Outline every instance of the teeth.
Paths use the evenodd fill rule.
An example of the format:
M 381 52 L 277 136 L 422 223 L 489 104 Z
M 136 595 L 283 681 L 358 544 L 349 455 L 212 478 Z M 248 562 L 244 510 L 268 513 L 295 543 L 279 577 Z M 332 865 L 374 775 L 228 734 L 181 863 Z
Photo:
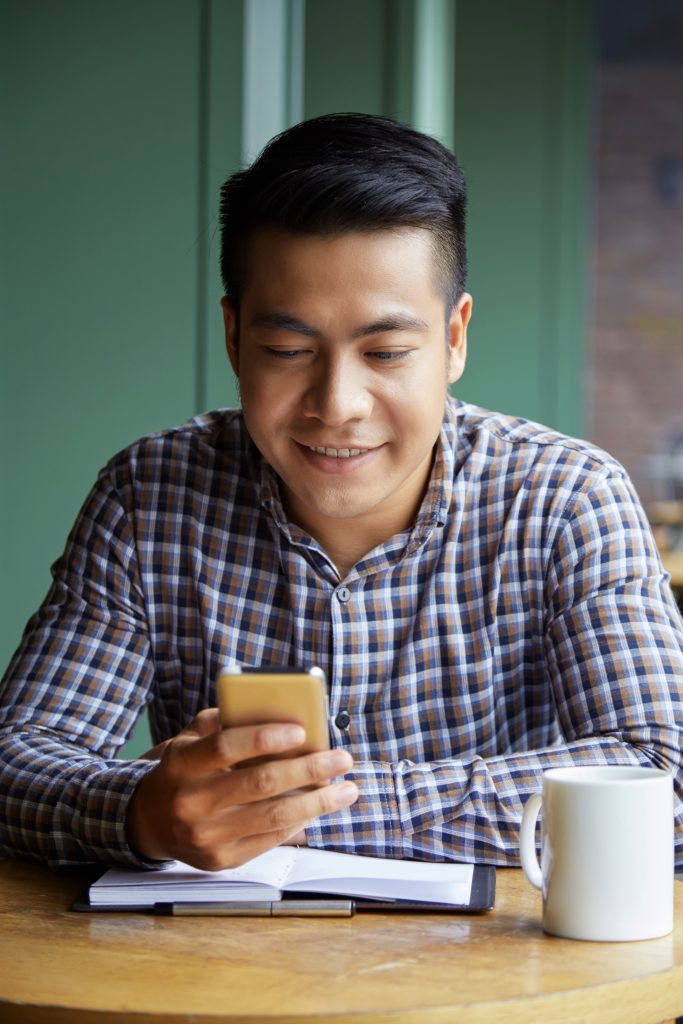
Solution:
M 326 447 L 314 446 L 308 446 L 310 450 L 316 453 L 325 455 L 329 457 L 338 458 L 347 458 L 367 453 L 371 449 L 347 448 L 338 449 Z

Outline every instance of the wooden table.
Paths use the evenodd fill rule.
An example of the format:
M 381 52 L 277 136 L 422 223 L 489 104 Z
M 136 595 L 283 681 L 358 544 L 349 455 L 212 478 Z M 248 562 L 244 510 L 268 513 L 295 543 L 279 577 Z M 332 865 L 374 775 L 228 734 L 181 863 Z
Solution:
M 5 1024 L 132 1024 L 208 1022 L 291 1024 L 324 1021 L 328 1024 L 485 1024 L 516 1024 L 602 1021 L 617 1024 L 657 1022 L 683 1012 L 683 883 L 676 882 L 676 930 L 668 937 L 641 943 L 576 943 L 543 935 L 540 927 L 540 898 L 516 869 L 498 870 L 497 908 L 487 915 L 360 915 L 350 920 L 160 918 L 144 914 L 74 914 L 67 910 L 83 879 L 58 877 L 40 867 L 14 862 L 0 863 L 0 1020 Z

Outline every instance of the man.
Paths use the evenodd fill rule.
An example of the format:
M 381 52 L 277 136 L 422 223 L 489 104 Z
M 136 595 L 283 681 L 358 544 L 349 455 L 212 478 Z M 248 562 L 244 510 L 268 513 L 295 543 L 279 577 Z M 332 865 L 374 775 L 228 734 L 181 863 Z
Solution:
M 54 584 L 3 680 L 0 748 L 3 850 L 60 864 L 95 861 L 151 864 L 173 857 L 207 868 L 235 865 L 279 843 L 295 841 L 371 855 L 516 863 L 521 810 L 548 766 L 603 762 L 662 766 L 675 774 L 678 859 L 683 858 L 680 761 L 683 628 L 643 514 L 622 468 L 603 452 L 534 424 L 487 412 L 447 397 L 464 370 L 471 298 L 465 290 L 464 182 L 457 162 L 438 142 L 388 120 L 362 115 L 333 115 L 301 124 L 274 140 L 252 167 L 226 182 L 221 203 L 223 306 L 228 355 L 239 380 L 243 412 L 220 410 L 140 441 L 110 461 L 89 496 L 54 572 Z M 322 666 L 329 680 L 332 753 L 296 757 L 302 730 L 282 723 L 220 731 L 215 706 L 216 672 L 228 663 Z M 159 745 L 146 761 L 119 762 L 114 757 L 146 703 Z M 239 768 L 240 762 L 259 755 L 265 764 Z

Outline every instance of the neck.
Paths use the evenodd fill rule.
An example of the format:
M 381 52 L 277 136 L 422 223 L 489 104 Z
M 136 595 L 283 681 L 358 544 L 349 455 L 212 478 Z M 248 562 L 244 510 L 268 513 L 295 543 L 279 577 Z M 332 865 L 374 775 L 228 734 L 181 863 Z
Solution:
M 415 522 L 427 490 L 432 469 L 434 454 L 433 449 L 429 455 L 397 489 L 384 495 L 379 501 L 363 507 L 363 501 L 355 501 L 357 511 L 348 510 L 349 514 L 343 514 L 339 500 L 320 502 L 316 505 L 301 499 L 280 479 L 280 491 L 284 509 L 291 522 L 296 523 L 318 542 L 337 567 L 341 577 L 345 577 L 353 566 L 373 549 L 389 540 L 394 536 L 411 528 Z
M 347 522 L 340 531 L 331 530 L 322 532 L 307 530 L 318 542 L 337 568 L 340 579 L 344 579 L 355 565 L 366 555 L 376 547 L 385 542 L 401 530 L 396 530 L 389 533 L 377 531 L 374 535 L 370 532 L 363 534 L 357 532 L 355 526 L 350 526 Z
M 295 501 L 285 500 L 285 508 L 290 520 L 300 526 L 316 540 L 338 569 L 339 575 L 343 579 L 360 560 L 376 547 L 386 542 L 396 535 L 411 528 L 416 520 L 424 494 L 426 483 L 409 507 L 404 504 L 369 512 L 364 515 L 337 518 L 330 516 L 311 515 L 309 510 L 298 508 Z

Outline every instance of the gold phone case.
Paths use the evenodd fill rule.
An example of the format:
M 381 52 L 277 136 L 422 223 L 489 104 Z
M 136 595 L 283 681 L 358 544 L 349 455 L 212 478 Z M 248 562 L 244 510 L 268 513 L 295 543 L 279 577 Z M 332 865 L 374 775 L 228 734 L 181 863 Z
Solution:
M 329 748 L 328 704 L 325 676 L 321 669 L 293 671 L 260 670 L 235 673 L 229 669 L 220 672 L 217 679 L 217 693 L 222 727 L 230 727 L 277 722 L 290 722 L 300 724 L 306 732 L 306 739 L 303 745 L 292 751 L 274 755 L 270 759 L 292 757 Z

